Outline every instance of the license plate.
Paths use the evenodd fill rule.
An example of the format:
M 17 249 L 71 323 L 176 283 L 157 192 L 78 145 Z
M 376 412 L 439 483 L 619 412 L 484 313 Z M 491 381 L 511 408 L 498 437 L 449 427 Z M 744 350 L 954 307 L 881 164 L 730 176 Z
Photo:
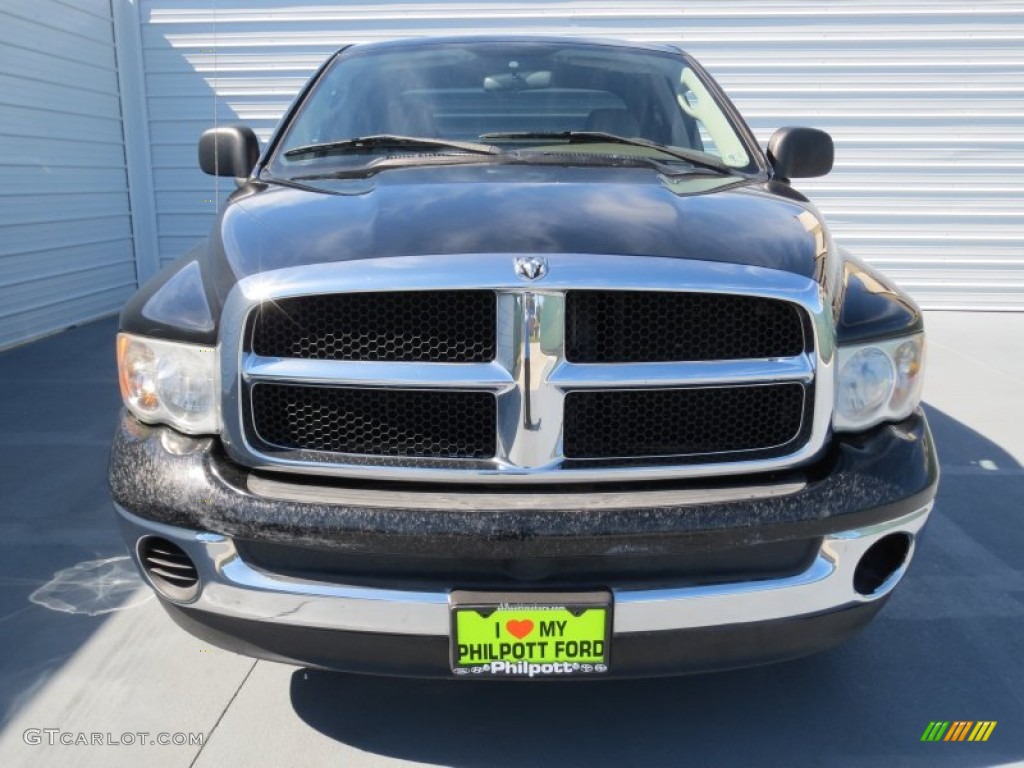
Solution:
M 610 593 L 502 593 L 455 591 L 450 594 L 451 634 L 451 664 L 453 672 L 460 676 L 473 675 L 491 677 L 566 677 L 606 674 L 609 669 L 612 601 Z

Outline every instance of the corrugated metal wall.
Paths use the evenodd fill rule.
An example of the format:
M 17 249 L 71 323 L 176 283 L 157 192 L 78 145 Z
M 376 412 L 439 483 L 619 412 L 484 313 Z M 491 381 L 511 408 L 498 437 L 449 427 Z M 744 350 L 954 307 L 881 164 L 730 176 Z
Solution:
M 117 310 L 134 289 L 136 280 L 110 0 L 4 0 L 0 8 L 0 274 L 0 348 Z
M 836 171 L 824 180 L 798 183 L 827 213 L 841 242 L 894 276 L 928 307 L 1024 309 L 1024 18 L 1024 3 L 925 0 L 804 2 L 763 0 L 734 1 L 546 2 L 305 2 L 302 6 L 271 0 L 142 0 L 140 13 L 160 254 L 162 261 L 174 258 L 207 232 L 213 211 L 214 183 L 195 168 L 195 139 L 213 121 L 215 100 L 219 121 L 247 121 L 265 138 L 294 93 L 324 57 L 343 43 L 413 35 L 488 32 L 600 35 L 681 43 L 701 59 L 736 101 L 763 143 L 780 124 L 808 124 L 830 130 L 838 142 Z

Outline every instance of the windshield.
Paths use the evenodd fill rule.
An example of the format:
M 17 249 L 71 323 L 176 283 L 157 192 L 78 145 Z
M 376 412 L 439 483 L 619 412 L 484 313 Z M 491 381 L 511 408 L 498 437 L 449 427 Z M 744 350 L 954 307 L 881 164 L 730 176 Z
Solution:
M 508 153 L 557 153 L 563 162 L 567 156 L 656 157 L 660 161 L 697 166 L 756 173 L 758 168 L 741 136 L 695 71 L 682 56 L 606 45 L 528 42 L 467 42 L 356 49 L 335 59 L 304 101 L 274 155 L 270 171 L 281 176 L 297 176 L 366 165 L 376 158 L 407 154 L 438 158 L 475 152 L 480 163 Z M 602 141 L 602 134 L 635 142 Z M 673 155 L 658 151 L 655 145 L 678 151 Z M 402 138 L 435 139 L 431 142 L 407 142 Z M 487 153 L 492 146 L 502 152 Z

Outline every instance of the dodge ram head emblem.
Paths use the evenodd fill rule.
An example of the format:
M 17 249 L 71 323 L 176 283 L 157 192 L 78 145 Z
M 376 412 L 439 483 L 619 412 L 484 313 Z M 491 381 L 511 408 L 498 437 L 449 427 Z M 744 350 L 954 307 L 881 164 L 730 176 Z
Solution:
M 535 280 L 544 277 L 548 271 L 548 264 L 545 258 L 537 256 L 522 256 L 516 258 L 515 265 L 516 274 L 521 278 L 527 280 Z

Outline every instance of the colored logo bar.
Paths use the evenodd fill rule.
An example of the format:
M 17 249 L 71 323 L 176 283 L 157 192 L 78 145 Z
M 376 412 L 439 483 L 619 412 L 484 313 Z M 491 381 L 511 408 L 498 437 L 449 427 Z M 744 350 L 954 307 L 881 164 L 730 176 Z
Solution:
M 945 741 L 973 741 L 980 742 L 988 740 L 998 721 L 932 721 L 927 726 L 920 740 L 924 742 Z

